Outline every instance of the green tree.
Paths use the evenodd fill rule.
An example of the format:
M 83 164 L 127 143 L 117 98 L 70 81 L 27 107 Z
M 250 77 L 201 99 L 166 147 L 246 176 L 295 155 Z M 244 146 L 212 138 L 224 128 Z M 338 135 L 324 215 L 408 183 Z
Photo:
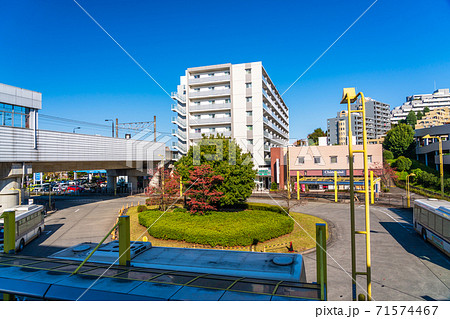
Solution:
M 411 125 L 414 129 L 414 127 L 417 123 L 417 118 L 415 112 L 411 110 L 408 114 L 406 120 L 407 124 Z
M 384 148 L 392 152 L 395 157 L 401 156 L 410 154 L 414 149 L 415 145 L 414 136 L 414 132 L 413 128 L 409 125 L 400 123 L 389 131 L 387 133 L 383 145 Z
M 190 148 L 187 154 L 175 163 L 176 169 L 182 178 L 183 182 L 190 180 L 190 172 L 194 171 L 194 167 L 203 164 L 209 164 L 212 172 L 223 177 L 223 181 L 217 185 L 215 190 L 224 194 L 219 201 L 219 206 L 230 205 L 245 201 L 251 194 L 255 185 L 254 181 L 256 177 L 256 170 L 253 169 L 253 162 L 249 153 L 243 153 L 242 149 L 232 139 L 221 136 L 214 137 L 214 136 L 207 137 L 203 136 L 197 153 L 198 147 L 194 153 L 194 147 Z M 194 155 L 198 155 L 198 160 L 194 161 Z
M 389 160 L 394 159 L 394 156 L 392 152 L 388 150 L 384 150 L 383 152 L 383 156 L 384 160 Z
M 421 120 L 423 117 L 422 111 L 421 113 L 420 110 L 417 114 L 417 120 Z
M 429 112 L 430 112 L 430 108 L 429 110 L 428 106 L 426 106 L 423 111 L 423 113 L 424 115 Z
M 325 132 L 320 128 L 316 128 L 313 133 L 312 133 L 307 136 L 309 140 L 311 140 L 313 141 L 312 145 L 314 145 L 318 144 L 318 139 L 319 137 L 323 137 L 327 136 L 327 133 Z
M 395 162 L 395 167 L 400 171 L 408 171 L 410 168 L 412 164 L 412 162 L 410 159 L 403 156 L 400 156 Z

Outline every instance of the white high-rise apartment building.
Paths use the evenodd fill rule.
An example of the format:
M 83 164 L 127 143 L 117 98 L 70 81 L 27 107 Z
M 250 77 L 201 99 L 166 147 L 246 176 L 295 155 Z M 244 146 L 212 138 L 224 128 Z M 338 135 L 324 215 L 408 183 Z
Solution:
M 224 64 L 190 68 L 185 71 L 185 75 L 180 77 L 180 84 L 172 95 L 177 104 L 172 104 L 172 110 L 178 114 L 172 118 L 172 122 L 178 126 L 172 133 L 179 140 L 172 145 L 182 155 L 186 154 L 189 148 L 201 139 L 203 134 L 210 135 L 222 134 L 226 137 L 232 137 L 243 150 L 251 153 L 261 182 L 267 187 L 270 176 L 270 148 L 288 145 L 289 137 L 289 110 L 260 62 L 236 64 Z
M 406 102 L 400 106 L 394 108 L 391 112 L 391 124 L 398 124 L 399 121 L 406 119 L 407 115 L 412 109 L 416 114 L 420 111 L 423 112 L 424 108 L 427 107 L 431 110 L 438 108 L 446 107 L 450 107 L 450 92 L 448 88 L 446 89 L 439 89 L 435 91 L 431 94 L 418 94 L 406 97 Z

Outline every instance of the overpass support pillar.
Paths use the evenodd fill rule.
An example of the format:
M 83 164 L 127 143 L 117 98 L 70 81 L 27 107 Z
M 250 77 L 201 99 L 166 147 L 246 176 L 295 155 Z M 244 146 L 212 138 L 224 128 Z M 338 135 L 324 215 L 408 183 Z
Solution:
M 108 171 L 107 180 L 107 189 L 109 193 L 114 193 L 116 189 L 116 184 L 117 176 L 115 176 L 111 175 Z
M 20 185 L 19 178 L 15 178 L 11 177 L 12 178 L 0 179 L 0 210 L 2 210 L 13 207 L 19 204 L 19 191 Z
M 133 192 L 137 190 L 138 182 L 138 177 L 136 176 L 132 176 L 128 175 L 128 183 L 131 183 L 132 190 Z

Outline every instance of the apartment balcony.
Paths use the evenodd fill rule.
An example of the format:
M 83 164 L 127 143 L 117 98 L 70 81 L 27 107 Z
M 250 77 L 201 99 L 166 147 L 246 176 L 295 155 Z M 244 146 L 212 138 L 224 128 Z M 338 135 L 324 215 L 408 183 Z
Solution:
M 281 111 L 279 106 L 275 103 L 264 89 L 263 90 L 263 95 L 270 104 L 278 113 L 282 119 L 284 119 L 288 124 L 288 117 Z
M 270 109 L 264 102 L 263 105 L 263 109 L 275 120 L 276 120 L 277 123 L 288 131 L 288 124 L 285 123 L 271 110 Z
M 181 143 L 178 143 L 174 142 L 173 144 L 173 148 L 174 146 L 180 153 L 185 154 L 187 153 L 187 146 Z
M 216 83 L 222 83 L 229 82 L 231 78 L 231 76 L 229 75 L 224 75 L 220 76 L 212 76 L 196 78 L 189 78 L 189 85 L 199 84 Z
M 274 130 L 282 136 L 286 138 L 287 140 L 288 133 L 287 133 L 283 131 L 274 124 L 271 122 L 270 122 L 268 118 L 264 117 L 263 118 L 263 122 L 270 128 Z
M 213 97 L 224 96 L 228 96 L 231 94 L 231 90 L 229 89 L 224 89 L 220 90 L 216 90 L 196 91 L 192 91 L 189 93 L 189 97 L 192 98 L 202 98 Z
M 186 120 L 179 117 L 172 117 L 172 121 L 171 121 L 172 123 L 184 128 L 186 128 Z
M 177 104 L 172 104 L 171 106 L 171 110 L 176 112 L 180 114 L 181 115 L 185 116 L 186 114 L 186 110 L 185 108 L 180 106 Z
M 211 132 L 195 133 L 191 133 L 189 134 L 189 138 L 193 140 L 197 140 L 202 139 L 203 135 L 207 136 L 213 135 L 215 136 L 222 135 L 225 137 L 231 137 L 231 131 L 225 131 L 223 132 Z
M 184 141 L 186 141 L 186 132 L 184 132 L 178 129 L 172 129 L 172 135 Z
M 172 98 L 175 99 L 176 99 L 183 103 L 186 103 L 186 97 L 183 95 L 178 94 L 178 92 L 172 92 L 171 95 Z
M 189 112 L 199 112 L 223 110 L 231 110 L 232 106 L 232 104 L 230 103 L 223 103 L 219 104 L 215 104 L 199 105 L 190 105 L 189 108 Z
M 263 75 L 263 82 L 269 90 L 274 98 L 278 103 L 283 110 L 287 113 L 288 112 L 287 108 L 284 107 L 284 105 L 281 100 L 278 96 L 278 95 L 272 87 L 265 78 Z
M 270 152 L 270 146 L 266 145 L 264 145 L 264 151 Z
M 211 118 L 197 119 L 192 117 L 191 116 L 189 120 L 190 126 L 208 125 L 221 124 L 231 124 L 231 117 L 223 117 Z
M 270 142 L 277 144 L 281 146 L 284 146 L 288 144 L 288 140 L 286 140 L 276 137 L 273 135 L 267 132 L 264 132 L 264 136 L 265 138 L 270 140 Z

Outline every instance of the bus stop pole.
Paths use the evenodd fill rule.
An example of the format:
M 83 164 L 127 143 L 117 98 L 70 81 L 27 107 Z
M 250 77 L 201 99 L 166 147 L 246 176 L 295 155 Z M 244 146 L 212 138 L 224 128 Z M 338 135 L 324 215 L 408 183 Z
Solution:
M 374 186 L 373 171 L 370 171 L 370 183 L 371 199 L 371 204 L 374 204 Z
M 131 258 L 130 249 L 130 217 L 126 215 L 119 217 L 119 264 L 123 266 L 129 266 Z
M 338 202 L 338 196 L 337 181 L 337 171 L 334 171 L 334 181 L 335 197 L 335 202 Z
M 299 177 L 299 171 L 297 171 L 297 200 L 300 200 L 300 192 Z
M 327 269 L 326 246 L 326 224 L 322 223 L 317 223 L 316 226 L 316 267 L 317 283 L 320 284 L 321 298 L 322 301 L 327 300 Z

